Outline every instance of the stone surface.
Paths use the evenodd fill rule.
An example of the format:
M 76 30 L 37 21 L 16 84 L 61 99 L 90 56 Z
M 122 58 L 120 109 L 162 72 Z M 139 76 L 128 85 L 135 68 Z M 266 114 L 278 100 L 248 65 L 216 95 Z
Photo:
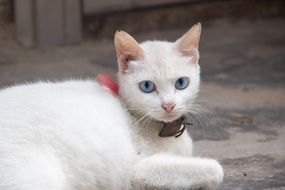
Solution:
M 194 149 L 195 155 L 216 158 L 221 162 L 225 170 L 225 180 L 220 190 L 275 190 L 285 189 L 285 77 L 285 18 L 275 18 L 263 20 L 241 20 L 233 22 L 221 19 L 210 21 L 203 25 L 203 32 L 201 44 L 201 54 L 202 80 L 201 93 L 197 103 L 201 108 L 197 111 L 201 114 L 189 116 L 194 125 L 188 129 L 194 140 Z M 1 87 L 37 80 L 59 80 L 71 78 L 86 78 L 93 77 L 98 73 L 107 73 L 115 76 L 117 69 L 112 39 L 103 39 L 99 40 L 89 39 L 77 45 L 43 49 L 26 49 L 20 46 L 14 41 L 12 32 L 0 32 L 0 83 Z M 147 39 L 165 39 L 174 40 L 188 30 L 185 28 L 181 29 L 161 30 L 137 34 L 133 35 L 141 41 Z

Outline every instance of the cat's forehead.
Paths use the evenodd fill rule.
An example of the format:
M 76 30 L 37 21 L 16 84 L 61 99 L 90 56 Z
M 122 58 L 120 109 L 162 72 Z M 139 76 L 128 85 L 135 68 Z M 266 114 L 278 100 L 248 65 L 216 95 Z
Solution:
M 157 61 L 167 59 L 175 58 L 174 54 L 175 55 L 179 54 L 179 53 L 175 44 L 171 42 L 163 41 L 147 41 L 141 44 L 140 44 L 143 50 L 145 60 L 150 61 L 154 60 Z
M 140 44 L 144 52 L 144 58 L 142 66 L 142 70 L 144 70 L 144 75 L 148 75 L 154 78 L 160 79 L 163 78 L 176 78 L 182 75 L 188 76 L 192 66 L 188 63 L 191 58 L 187 57 L 183 57 L 174 43 L 161 41 L 150 41 Z

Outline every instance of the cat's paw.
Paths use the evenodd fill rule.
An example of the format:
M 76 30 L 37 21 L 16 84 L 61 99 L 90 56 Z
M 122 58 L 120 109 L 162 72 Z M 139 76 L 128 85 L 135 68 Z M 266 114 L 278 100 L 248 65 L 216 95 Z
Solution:
M 189 158 L 173 156 L 169 156 L 155 155 L 157 156 L 150 157 L 141 161 L 134 166 L 132 173 L 132 183 L 133 189 L 140 190 L 144 189 L 159 190 L 169 190 L 167 189 L 176 190 L 213 190 L 217 189 L 222 182 L 224 174 L 222 166 L 215 160 L 211 159 L 199 158 Z
M 217 189 L 222 182 L 223 180 L 224 174 L 222 166 L 220 165 L 218 161 L 211 159 L 207 159 L 203 160 L 205 161 L 203 168 L 204 172 L 202 172 L 203 176 L 200 177 L 205 179 L 201 180 L 202 182 L 197 189 L 200 190 L 213 190 Z
M 144 169 L 146 168 L 142 168 L 138 166 L 140 165 L 136 165 L 136 168 L 135 166 L 132 172 L 131 179 L 131 184 L 132 190 L 146 190 L 148 185 L 146 181 L 147 181 L 148 173 L 147 175 L 147 170 Z

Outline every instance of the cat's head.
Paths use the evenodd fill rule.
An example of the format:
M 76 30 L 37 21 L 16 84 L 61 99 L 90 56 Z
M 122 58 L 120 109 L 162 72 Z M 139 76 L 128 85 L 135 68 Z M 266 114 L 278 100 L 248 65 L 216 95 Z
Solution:
M 185 34 L 175 42 L 157 41 L 147 41 L 140 44 L 126 32 L 120 31 L 115 33 L 115 44 L 119 68 L 118 74 L 120 90 L 120 96 L 125 103 L 128 109 L 141 115 L 145 115 L 159 121 L 169 122 L 175 120 L 188 112 L 191 107 L 198 92 L 200 79 L 200 68 L 198 64 L 199 56 L 198 48 L 201 30 L 200 23 L 195 25 Z

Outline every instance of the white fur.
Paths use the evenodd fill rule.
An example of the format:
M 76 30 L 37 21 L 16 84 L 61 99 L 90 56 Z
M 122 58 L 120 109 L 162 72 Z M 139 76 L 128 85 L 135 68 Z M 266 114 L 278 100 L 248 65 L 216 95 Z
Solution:
M 134 159 L 134 152 L 129 133 L 127 116 L 118 99 L 112 96 L 109 92 L 93 81 L 69 81 L 60 83 L 40 83 L 13 87 L 0 91 L 0 190 L 92 190 L 97 189 L 124 190 L 129 188 L 129 171 Z
M 176 156 L 165 154 L 158 154 L 146 158 L 136 163 L 133 169 L 133 177 L 132 181 L 135 188 L 138 189 L 175 189 L 179 190 L 200 189 L 216 189 L 222 181 L 223 177 L 224 176 L 220 174 L 224 171 L 217 161 L 209 159 L 195 158 L 189 158 L 180 156 Z
M 190 110 L 198 91 L 200 79 L 199 77 L 200 69 L 197 62 L 193 62 L 192 57 L 184 56 L 179 52 L 175 43 L 154 41 L 141 44 L 144 54 L 144 60 L 131 61 L 125 74 L 119 73 L 121 101 L 94 81 L 69 81 L 57 83 L 41 82 L 34 84 L 11 87 L 0 91 L 0 190 L 69 190 L 168 189 L 176 190 L 191 189 L 215 189 L 223 180 L 223 171 L 218 162 L 210 159 L 192 157 L 192 141 L 186 131 L 180 138 L 170 137 L 162 138 L 158 136 L 161 125 L 157 121 L 171 121 L 186 113 Z M 138 83 L 144 80 L 151 80 L 157 85 L 157 92 L 147 94 L 142 92 L 138 87 Z M 188 76 L 191 84 L 184 90 L 176 90 L 174 86 L 176 79 L 182 76 Z M 173 102 L 177 105 L 169 115 L 160 106 L 164 102 Z

